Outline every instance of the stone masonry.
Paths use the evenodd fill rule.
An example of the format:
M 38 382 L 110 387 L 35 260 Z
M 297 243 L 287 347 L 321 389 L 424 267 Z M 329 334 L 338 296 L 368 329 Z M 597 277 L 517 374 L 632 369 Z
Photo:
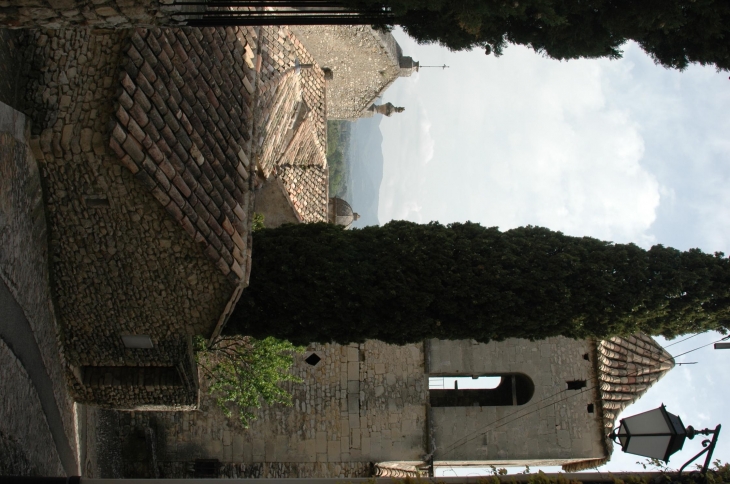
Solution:
M 604 410 L 619 402 L 624 407 L 637 399 L 672 366 L 665 351 L 650 338 L 639 335 L 602 342 L 557 337 L 535 342 L 513 339 L 483 345 L 469 340 L 453 341 L 429 340 L 425 344 L 397 346 L 371 341 L 358 345 L 311 345 L 296 361 L 293 370 L 304 382 L 283 384 L 293 396 L 293 406 L 274 405 L 261 408 L 249 429 L 242 429 L 237 420 L 226 418 L 207 394 L 203 393 L 200 413 L 139 413 L 119 415 L 123 428 L 121 445 L 147 428 L 154 428 L 165 448 L 157 457 L 160 475 L 167 477 L 192 477 L 196 459 L 219 460 L 218 477 L 354 477 L 378 475 L 417 475 L 428 454 L 433 454 L 435 466 L 487 465 L 562 465 L 567 469 L 598 465 L 611 455 L 605 438 L 606 418 L 615 418 Z M 515 402 L 513 392 L 505 403 L 443 406 L 434 405 L 434 393 L 460 394 L 458 389 L 429 389 L 430 376 L 500 376 L 508 382 L 513 374 L 531 382 L 525 401 Z M 314 354 L 321 359 L 314 366 L 304 361 Z
M 179 10 L 169 5 L 173 2 L 169 0 L 158 1 L 154 0 L 3 0 L 0 4 L 0 25 L 12 28 L 45 28 L 50 29 L 87 27 L 102 28 L 129 28 L 139 26 L 167 25 L 170 21 L 170 15 Z
M 500 375 L 518 373 L 528 376 L 534 382 L 534 394 L 528 404 L 520 406 L 445 407 L 432 408 L 433 420 L 432 426 L 436 461 L 446 461 L 445 466 L 462 460 L 498 466 L 508 462 L 526 465 L 560 465 L 570 461 L 604 457 L 607 453 L 602 432 L 603 422 L 598 411 L 599 397 L 595 387 L 595 345 L 590 341 L 556 337 L 534 342 L 513 339 L 485 344 L 478 344 L 467 341 L 430 341 L 430 375 Z M 567 381 L 586 381 L 586 391 L 567 389 Z M 588 404 L 594 404 L 594 413 L 589 413 Z
M 50 295 L 47 259 L 48 252 L 46 225 L 38 167 L 27 144 L 28 133 L 24 116 L 3 104 L 0 108 L 0 201 L 0 284 L 6 285 L 20 306 L 30 325 L 42 357 L 42 363 L 54 384 L 53 393 L 61 415 L 64 432 L 69 442 L 74 442 L 73 402 L 65 385 L 63 355 L 59 350 L 58 330 Z M 0 339 L 0 471 L 6 475 L 36 475 L 63 476 L 64 472 L 34 385 L 22 364 L 8 346 Z
M 76 400 L 119 408 L 193 408 L 197 403 L 197 378 L 190 345 L 192 335 L 210 336 L 222 326 L 247 282 L 251 267 L 249 230 L 252 219 L 253 188 L 261 184 L 261 176 L 286 176 L 288 186 L 305 186 L 307 193 L 291 189 L 292 204 L 305 220 L 321 220 L 326 211 L 325 104 L 323 73 L 286 26 L 259 28 L 190 28 L 118 30 L 54 30 L 29 32 L 26 36 L 30 76 L 26 99 L 33 121 L 32 145 L 43 175 L 50 233 L 51 279 L 67 357 L 68 375 Z M 275 115 L 277 99 L 287 92 L 295 92 L 294 102 L 302 108 L 293 123 L 291 117 Z M 127 347 L 130 336 L 147 342 L 152 348 Z
M 62 466 L 46 420 L 42 417 L 43 411 L 33 384 L 23 366 L 4 342 L 0 339 L 0 373 L 2 377 L 2 388 L 0 388 L 0 471 L 5 475 L 31 475 L 64 476 L 65 472 Z
M 369 26 L 292 26 L 292 30 L 320 66 L 332 70 L 333 78 L 327 82 L 327 119 L 354 120 L 359 118 L 392 83 L 401 76 L 409 76 L 418 66 L 408 57 L 404 57 L 400 47 L 391 34 L 378 31 Z
M 419 462 L 425 452 L 427 380 L 424 370 L 423 345 L 394 346 L 374 341 L 359 345 L 311 345 L 304 354 L 297 357 L 294 371 L 304 382 L 284 384 L 293 396 L 293 406 L 273 405 L 262 408 L 248 430 L 242 429 L 238 421 L 224 416 L 207 394 L 203 395 L 200 412 L 185 413 L 149 412 L 120 415 L 129 432 L 148 426 L 154 419 L 157 431 L 165 436 L 165 454 L 158 457 L 164 477 L 187 477 L 190 465 L 198 458 L 216 458 L 224 464 L 220 474 L 230 477 L 363 477 L 371 475 L 371 462 L 394 459 Z M 313 367 L 303 360 L 314 352 L 322 360 Z
M 119 106 L 112 101 L 119 98 L 129 73 L 119 71 L 134 44 L 129 32 L 81 30 L 33 31 L 30 48 L 33 53 L 29 103 L 33 108 L 34 144 L 46 188 L 54 294 L 71 372 L 70 378 L 78 401 L 130 407 L 148 404 L 194 405 L 198 398 L 188 352 L 190 335 L 211 333 L 237 288 L 220 267 L 211 263 L 211 257 L 161 202 L 151 186 L 123 165 L 109 135 L 109 124 Z M 183 386 L 162 387 L 154 375 L 134 392 L 109 371 L 102 381 L 90 382 L 84 372 L 94 367 L 144 367 L 148 365 L 177 368 L 188 376 Z M 121 335 L 147 334 L 155 346 L 151 349 L 125 348 Z M 129 97 L 143 104 L 144 100 L 134 89 Z M 126 147 L 138 147 L 133 142 L 124 140 Z M 167 117 L 170 125 L 179 120 Z M 152 157 L 146 152 L 142 161 Z

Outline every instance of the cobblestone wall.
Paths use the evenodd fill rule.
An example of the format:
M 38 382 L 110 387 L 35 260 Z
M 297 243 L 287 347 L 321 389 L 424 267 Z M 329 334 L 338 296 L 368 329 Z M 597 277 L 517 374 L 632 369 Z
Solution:
M 519 460 L 529 465 L 555 463 L 592 458 L 604 457 L 606 452 L 602 439 L 603 423 L 598 408 L 598 396 L 595 390 L 595 347 L 590 341 L 558 337 L 534 342 L 514 339 L 486 344 L 478 344 L 467 341 L 446 341 L 434 340 L 430 342 L 430 374 L 497 375 L 507 373 L 522 373 L 531 378 L 535 386 L 534 394 L 528 403 L 520 406 L 444 407 L 432 409 L 434 435 L 437 461 L 477 461 L 497 465 L 508 460 Z M 586 381 L 586 387 L 581 390 L 568 390 L 567 381 Z M 594 414 L 588 411 L 588 404 L 594 404 Z
M 28 32 L 30 74 L 27 100 L 34 124 L 33 150 L 41 164 L 50 229 L 52 273 L 58 310 L 71 369 L 68 375 L 78 400 L 126 408 L 163 404 L 166 398 L 177 405 L 191 405 L 195 401 L 193 387 L 141 385 L 133 393 L 122 390 L 137 366 L 187 367 L 181 356 L 191 334 L 208 335 L 223 322 L 249 278 L 252 190 L 256 182 L 253 151 L 264 148 L 251 143 L 258 136 L 253 120 L 267 117 L 266 95 L 297 61 L 314 62 L 286 27 L 259 28 L 96 30 L 56 30 Z M 321 70 L 308 68 L 298 75 L 300 97 L 308 106 L 308 142 L 296 143 L 297 163 L 312 164 L 299 159 L 302 153 L 316 154 L 324 149 L 324 82 Z M 123 345 L 122 335 L 149 335 L 153 348 L 136 350 Z M 96 372 L 91 367 L 108 367 L 91 388 L 82 383 Z M 318 190 L 306 203 L 326 205 L 326 198 Z M 130 375 L 118 375 L 115 366 L 131 367 Z
M 195 242 L 136 178 L 119 163 L 117 155 L 109 149 L 109 123 L 117 90 L 122 49 L 128 45 L 128 32 L 103 32 L 81 29 L 73 30 L 35 31 L 30 38 L 33 60 L 28 102 L 33 114 L 33 144 L 43 175 L 50 236 L 51 275 L 69 363 L 78 368 L 84 366 L 151 365 L 174 366 L 182 338 L 195 333 L 210 334 L 233 291 L 232 285 L 208 259 Z M 156 347 L 152 349 L 131 349 L 124 346 L 121 336 L 127 334 L 148 334 Z M 118 392 L 116 400 L 96 403 L 135 406 L 143 401 L 144 393 Z M 94 401 L 79 383 L 80 374 L 69 377 L 80 401 Z M 170 395 L 170 403 L 192 404 L 195 400 L 189 391 Z
M 393 49 L 396 45 L 390 34 L 384 35 L 367 26 L 291 26 L 292 31 L 310 53 L 320 67 L 332 69 L 333 78 L 327 82 L 327 119 L 355 119 L 375 101 L 376 97 L 401 75 L 401 69 Z
M 6 0 L 0 1 L 0 25 L 12 28 L 42 28 L 55 29 L 72 27 L 119 28 L 128 28 L 140 26 L 165 25 L 170 22 L 170 15 L 178 10 L 171 6 L 172 0 Z
M 59 332 L 50 293 L 49 280 L 47 233 L 39 170 L 28 146 L 25 116 L 2 104 L 0 108 L 0 193 L 0 280 L 6 285 L 22 309 L 32 329 L 46 369 L 54 384 L 53 391 L 63 422 L 65 434 L 71 443 L 76 439 L 73 421 L 73 402 L 69 394 L 64 377 L 65 359 L 59 343 Z M 9 362 L 8 366 L 0 365 L 0 370 L 11 372 L 0 379 L 4 384 L 8 382 L 7 399 L 12 397 L 11 382 L 25 381 Z M 21 386 L 15 387 L 30 397 L 35 390 Z M 0 404 L 5 409 L 26 408 L 23 404 L 11 406 Z M 35 405 L 29 401 L 26 406 Z

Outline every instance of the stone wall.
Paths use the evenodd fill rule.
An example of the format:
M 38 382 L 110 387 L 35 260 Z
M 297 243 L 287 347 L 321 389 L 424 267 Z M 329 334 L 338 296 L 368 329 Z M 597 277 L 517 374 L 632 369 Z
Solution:
M 358 118 L 363 111 L 368 108 L 386 88 L 400 76 L 401 70 L 393 50 L 395 42 L 389 42 L 393 35 L 379 33 L 368 26 L 294 26 L 290 28 L 310 53 L 320 67 L 332 70 L 333 78 L 327 82 L 327 118 L 350 120 Z
M 255 160 L 266 147 L 263 120 L 269 119 L 271 97 L 298 61 L 312 64 L 312 59 L 286 27 L 197 29 L 75 30 L 32 31 L 27 35 L 31 72 L 27 99 L 34 122 L 33 148 L 41 163 L 50 228 L 52 274 L 58 311 L 70 366 L 69 377 L 78 400 L 128 409 L 162 405 L 195 405 L 195 373 L 190 362 L 189 339 L 194 334 L 209 336 L 221 327 L 247 283 L 251 265 L 250 255 L 253 188 L 258 185 Z M 309 166 L 302 153 L 324 164 L 325 123 L 324 80 L 321 70 L 309 68 L 296 75 L 299 98 L 308 106 L 304 124 L 308 136 L 298 136 L 292 160 Z M 151 366 L 178 369 L 182 385 L 166 383 L 156 372 L 141 368 Z M 154 348 L 140 349 L 126 348 L 121 336 L 142 335 L 149 336 Z M 308 204 L 326 206 L 326 179 L 319 177 L 323 190 L 314 190 L 316 198 L 299 197 Z M 289 127 L 289 119 L 280 119 L 273 128 Z M 124 389 L 136 378 L 138 384 L 133 393 Z
M 296 359 L 294 372 L 303 379 L 303 383 L 286 383 L 285 388 L 293 394 L 293 406 L 265 406 L 259 410 L 249 429 L 242 429 L 238 420 L 226 418 L 206 394 L 201 401 L 201 412 L 181 413 L 135 413 L 122 415 L 127 435 L 153 425 L 164 438 L 164 450 L 158 458 L 165 477 L 183 477 L 190 474 L 189 466 L 197 459 L 218 459 L 224 464 L 220 475 L 231 477 L 355 477 L 369 475 L 371 462 L 386 460 L 419 461 L 425 453 L 427 381 L 424 373 L 422 345 L 394 346 L 373 341 L 360 345 L 313 345 Z M 303 360 L 314 352 L 322 359 L 313 367 Z
M 301 223 L 302 221 L 298 213 L 293 206 L 289 195 L 280 178 L 274 177 L 266 182 L 261 188 L 257 190 L 255 200 L 255 212 L 264 216 L 264 224 L 266 228 L 275 228 L 287 223 Z
M 233 291 L 233 286 L 181 226 L 119 160 L 118 155 L 109 148 L 109 127 L 119 86 L 119 69 L 124 49 L 129 47 L 128 31 L 107 32 L 78 29 L 74 30 L 35 31 L 29 36 L 32 67 L 27 100 L 32 112 L 34 137 L 32 144 L 39 160 L 44 183 L 50 238 L 51 280 L 68 361 L 76 370 L 69 378 L 79 401 L 130 407 L 144 403 L 144 393 L 118 392 L 110 400 L 94 402 L 93 396 L 81 383 L 83 366 L 176 366 L 180 349 L 190 334 L 211 334 Z M 124 346 L 121 335 L 146 334 L 154 344 L 154 349 L 131 349 Z M 168 394 L 170 404 L 192 405 L 197 401 L 193 392 L 187 390 Z
M 12 28 L 44 28 L 53 29 L 73 27 L 118 28 L 128 28 L 140 26 L 167 25 L 170 21 L 170 15 L 178 10 L 170 5 L 173 0 L 5 0 L 0 3 L 0 25 Z
M 29 132 L 24 115 L 3 104 L 0 107 L 0 283 L 5 284 L 21 308 L 31 328 L 42 357 L 42 362 L 53 384 L 53 392 L 63 423 L 63 429 L 69 442 L 74 442 L 73 403 L 65 382 L 65 357 L 60 346 L 60 333 L 53 305 L 49 283 L 48 236 L 39 169 L 28 145 Z M 9 364 L 0 366 L 9 373 L 2 375 L 3 397 L 9 400 L 0 404 L 5 409 L 17 409 L 15 397 L 11 389 L 20 390 L 27 398 L 36 399 L 35 390 L 27 384 L 27 376 L 10 362 L 12 355 L 5 355 L 5 361 Z M 35 423 L 28 428 L 38 429 L 38 425 L 45 425 L 45 418 L 42 423 Z M 42 440 L 35 432 L 27 434 Z M 27 406 L 35 405 L 28 401 Z
M 25 475 L 64 476 L 65 472 L 62 466 L 46 420 L 34 386 L 23 366 L 4 342 L 0 339 L 0 423 L 0 472 L 4 475 Z
M 368 462 L 316 462 L 312 463 L 290 462 L 263 462 L 259 463 L 221 463 L 216 475 L 221 478 L 307 478 L 323 476 L 345 478 L 359 478 L 372 476 L 372 465 Z M 194 462 L 162 462 L 159 467 L 159 473 L 166 478 L 188 478 L 195 477 Z
M 599 398 L 595 390 L 595 346 L 589 341 L 558 337 L 534 342 L 514 339 L 486 344 L 479 344 L 468 341 L 431 341 L 429 359 L 430 375 L 497 375 L 507 373 L 522 373 L 532 379 L 535 387 L 534 394 L 528 403 L 518 406 L 446 407 L 432 408 L 432 427 L 436 450 L 435 460 L 452 462 L 469 461 L 500 465 L 509 460 L 531 465 L 564 463 L 569 461 L 604 457 L 606 452 L 602 439 L 603 422 L 598 411 Z M 585 381 L 587 385 L 583 390 L 568 390 L 567 381 Z M 593 403 L 594 413 L 589 413 L 588 408 Z

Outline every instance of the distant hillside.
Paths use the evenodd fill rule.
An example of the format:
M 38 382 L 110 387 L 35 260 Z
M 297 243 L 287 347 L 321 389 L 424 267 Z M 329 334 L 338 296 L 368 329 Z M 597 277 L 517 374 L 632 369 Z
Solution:
M 350 156 L 349 160 L 350 174 L 347 193 L 345 198 L 352 206 L 355 211 L 362 217 L 352 225 L 355 227 L 363 227 L 369 225 L 379 225 L 378 212 L 379 191 L 383 176 L 383 162 L 382 143 L 383 139 L 379 126 L 384 116 L 376 116 L 371 118 L 364 118 L 350 124 Z
M 345 121 L 327 121 L 327 162 L 329 169 L 329 191 L 330 197 L 336 197 L 346 198 L 347 186 L 347 182 L 349 175 L 349 162 L 351 145 L 350 132 L 353 123 Z

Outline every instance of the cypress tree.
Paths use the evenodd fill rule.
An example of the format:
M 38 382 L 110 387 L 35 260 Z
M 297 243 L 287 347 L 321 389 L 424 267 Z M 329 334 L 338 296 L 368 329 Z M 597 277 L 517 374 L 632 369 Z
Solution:
M 407 33 L 422 43 L 436 42 L 453 50 L 461 50 L 480 47 L 499 54 L 507 43 L 529 46 L 539 53 L 558 59 L 609 57 L 620 57 L 622 44 L 633 39 L 658 63 L 666 67 L 682 69 L 694 62 L 725 70 L 730 69 L 730 2 L 723 0 L 499 0 L 346 0 L 353 5 L 380 5 L 390 8 L 394 15 L 393 23 L 402 26 Z
M 707 330 L 726 330 L 730 303 L 730 263 L 722 253 L 706 254 L 696 248 L 685 252 L 657 245 L 647 251 L 633 244 L 616 244 L 587 237 L 572 237 L 544 228 L 528 226 L 504 232 L 472 223 L 428 224 L 394 221 L 383 226 L 347 231 L 328 223 L 292 225 L 255 232 L 252 277 L 225 329 L 225 333 L 249 335 L 260 339 L 270 335 L 302 345 L 313 341 L 347 343 L 375 339 L 397 344 L 421 341 L 426 338 L 500 340 L 510 337 L 537 339 L 560 335 L 574 338 L 605 337 L 641 332 L 669 337 Z

